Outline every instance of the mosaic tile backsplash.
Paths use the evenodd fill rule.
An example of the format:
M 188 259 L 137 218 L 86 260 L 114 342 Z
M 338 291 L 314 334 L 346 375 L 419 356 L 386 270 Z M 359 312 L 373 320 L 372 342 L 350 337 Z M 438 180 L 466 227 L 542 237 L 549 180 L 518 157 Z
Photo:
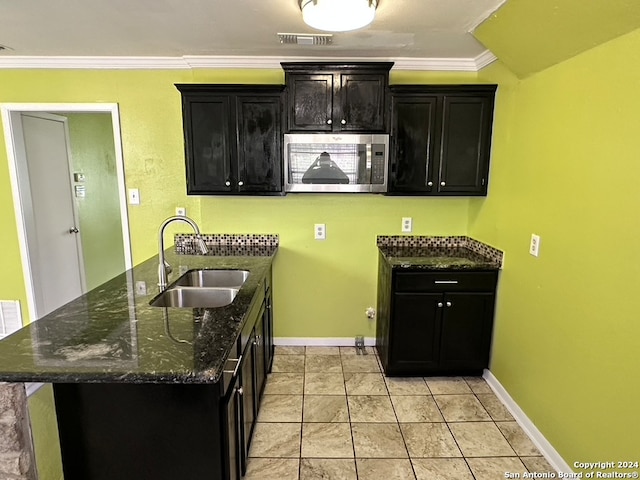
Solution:
M 465 248 L 477 253 L 494 261 L 501 265 L 503 258 L 503 252 L 497 249 L 479 241 L 466 236 L 410 236 L 397 235 L 393 236 L 377 236 L 377 247 L 402 247 L 429 248 Z
M 201 234 L 201 238 L 205 241 L 209 251 L 208 255 L 225 256 L 269 256 L 274 254 L 279 244 L 279 234 Z M 175 252 L 178 254 L 190 255 L 199 254 L 194 242 L 196 234 L 176 234 L 174 238 L 175 244 Z

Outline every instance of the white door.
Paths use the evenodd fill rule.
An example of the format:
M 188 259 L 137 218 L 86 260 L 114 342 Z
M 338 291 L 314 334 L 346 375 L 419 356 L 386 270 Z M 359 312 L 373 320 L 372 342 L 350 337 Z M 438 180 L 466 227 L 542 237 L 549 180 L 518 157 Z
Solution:
M 24 159 L 19 162 L 19 181 L 24 210 L 29 260 L 31 269 L 37 319 L 81 295 L 85 291 L 80 238 L 71 181 L 67 123 L 65 117 L 38 113 L 20 113 L 24 145 Z

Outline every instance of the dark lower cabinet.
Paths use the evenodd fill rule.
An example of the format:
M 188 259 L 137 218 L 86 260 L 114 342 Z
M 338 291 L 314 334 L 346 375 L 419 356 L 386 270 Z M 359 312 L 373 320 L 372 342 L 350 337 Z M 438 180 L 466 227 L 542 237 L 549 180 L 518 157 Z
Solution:
M 273 342 L 271 308 L 271 271 L 269 271 L 237 341 L 226 363 L 221 381 L 211 384 L 95 383 L 54 383 L 53 388 L 65 480 L 138 480 L 142 479 L 165 480 L 240 480 L 245 472 L 252 435 L 260 405 L 260 399 L 271 363 Z
M 457 272 L 434 272 L 406 269 L 394 269 L 382 264 L 379 270 L 378 317 L 376 346 L 386 375 L 437 375 L 480 374 L 489 365 L 497 271 Z
M 255 372 L 255 364 L 254 347 L 255 335 L 253 332 L 249 340 L 249 344 L 246 348 L 243 355 L 240 377 L 241 388 L 240 392 L 242 399 L 242 420 L 241 424 L 242 428 L 242 475 L 246 472 L 250 443 L 256 416 L 257 407 L 256 403 Z
M 391 95 L 391 134 L 390 145 L 389 194 L 424 195 L 483 195 L 487 193 L 495 85 L 395 85 L 390 87 Z
M 228 397 L 224 411 L 226 426 L 226 436 L 223 437 L 224 441 L 223 451 L 226 460 L 225 464 L 226 476 L 227 480 L 240 480 L 242 476 L 242 449 L 241 426 L 242 399 L 240 392 L 240 386 L 239 377 L 235 376 L 230 384 Z
M 282 190 L 282 92 L 284 87 L 280 85 L 225 85 L 179 84 L 175 86 L 182 92 L 183 124 L 185 148 L 187 193 L 200 195 L 207 194 L 280 194 Z

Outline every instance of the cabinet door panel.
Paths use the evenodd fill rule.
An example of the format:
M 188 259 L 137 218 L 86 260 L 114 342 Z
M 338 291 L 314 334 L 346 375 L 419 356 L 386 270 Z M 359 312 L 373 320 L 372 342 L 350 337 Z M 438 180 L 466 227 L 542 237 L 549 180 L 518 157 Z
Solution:
M 187 189 L 189 194 L 216 192 L 228 192 L 232 188 L 225 183 L 230 180 L 230 160 L 232 155 L 229 137 L 229 97 L 210 97 L 205 100 L 186 100 L 185 135 L 185 146 L 187 150 Z
M 437 97 L 406 98 L 400 97 L 393 97 L 392 104 L 391 164 L 389 192 L 431 192 L 433 188 L 430 184 L 434 167 L 434 147 L 435 117 L 437 101 Z
M 265 367 L 265 372 L 270 374 L 272 366 L 274 352 L 273 333 L 273 312 L 271 292 L 270 290 L 265 298 L 264 328 Z
M 238 144 L 237 149 L 238 155 L 237 176 L 239 192 L 278 192 L 282 190 L 281 147 L 281 132 L 280 101 L 279 97 L 238 97 L 236 106 L 238 131 Z
M 230 480 L 241 480 L 241 459 L 240 438 L 241 418 L 240 411 L 242 407 L 240 397 L 237 390 L 240 380 L 236 377 L 231 386 L 231 393 L 227 402 L 226 408 L 227 438 L 226 440 L 227 458 L 226 466 L 227 474 L 226 478 Z
M 332 119 L 333 97 L 334 86 L 332 74 L 320 74 L 314 75 L 297 74 L 291 75 L 288 83 L 289 89 L 289 130 L 308 131 L 332 131 L 332 124 L 327 122 Z
M 365 131 L 369 132 L 380 131 L 385 131 L 384 113 L 385 103 L 385 75 L 367 74 L 341 74 L 340 79 L 340 111 L 336 112 L 333 119 L 336 129 L 343 131 Z
M 443 104 L 443 122 L 441 144 L 441 165 L 438 186 L 438 192 L 459 193 L 481 193 L 486 192 L 486 174 L 488 158 L 488 145 L 491 126 L 490 124 L 491 110 L 489 98 L 465 96 L 445 96 Z
M 390 359 L 390 368 L 398 372 L 407 373 L 437 368 L 440 355 L 440 328 L 442 308 L 438 307 L 438 303 L 442 302 L 442 294 L 414 294 L 394 293 L 393 298 L 393 312 L 391 320 Z
M 494 294 L 470 293 L 451 293 L 445 295 L 445 305 L 442 323 L 441 366 L 444 370 L 469 369 L 481 370 L 488 366 L 491 337 L 494 299 Z
M 265 312 L 266 310 L 264 304 L 258 318 L 258 320 L 255 326 L 256 336 L 254 346 L 255 368 L 255 395 L 256 417 L 257 418 L 259 407 L 259 403 L 266 379 L 265 360 L 264 320 Z
M 251 437 L 255 420 L 255 395 L 254 374 L 255 364 L 253 342 L 256 336 L 252 335 L 243 357 L 243 363 L 241 369 L 242 407 L 242 474 L 245 475 L 248 458 Z

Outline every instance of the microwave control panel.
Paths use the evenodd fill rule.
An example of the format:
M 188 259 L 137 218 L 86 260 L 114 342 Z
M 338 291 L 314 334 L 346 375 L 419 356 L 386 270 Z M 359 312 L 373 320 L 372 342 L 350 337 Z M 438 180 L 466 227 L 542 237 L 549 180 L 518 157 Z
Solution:
M 385 150 L 385 145 L 381 144 L 371 144 L 371 184 L 384 184 L 385 182 L 386 167 Z

